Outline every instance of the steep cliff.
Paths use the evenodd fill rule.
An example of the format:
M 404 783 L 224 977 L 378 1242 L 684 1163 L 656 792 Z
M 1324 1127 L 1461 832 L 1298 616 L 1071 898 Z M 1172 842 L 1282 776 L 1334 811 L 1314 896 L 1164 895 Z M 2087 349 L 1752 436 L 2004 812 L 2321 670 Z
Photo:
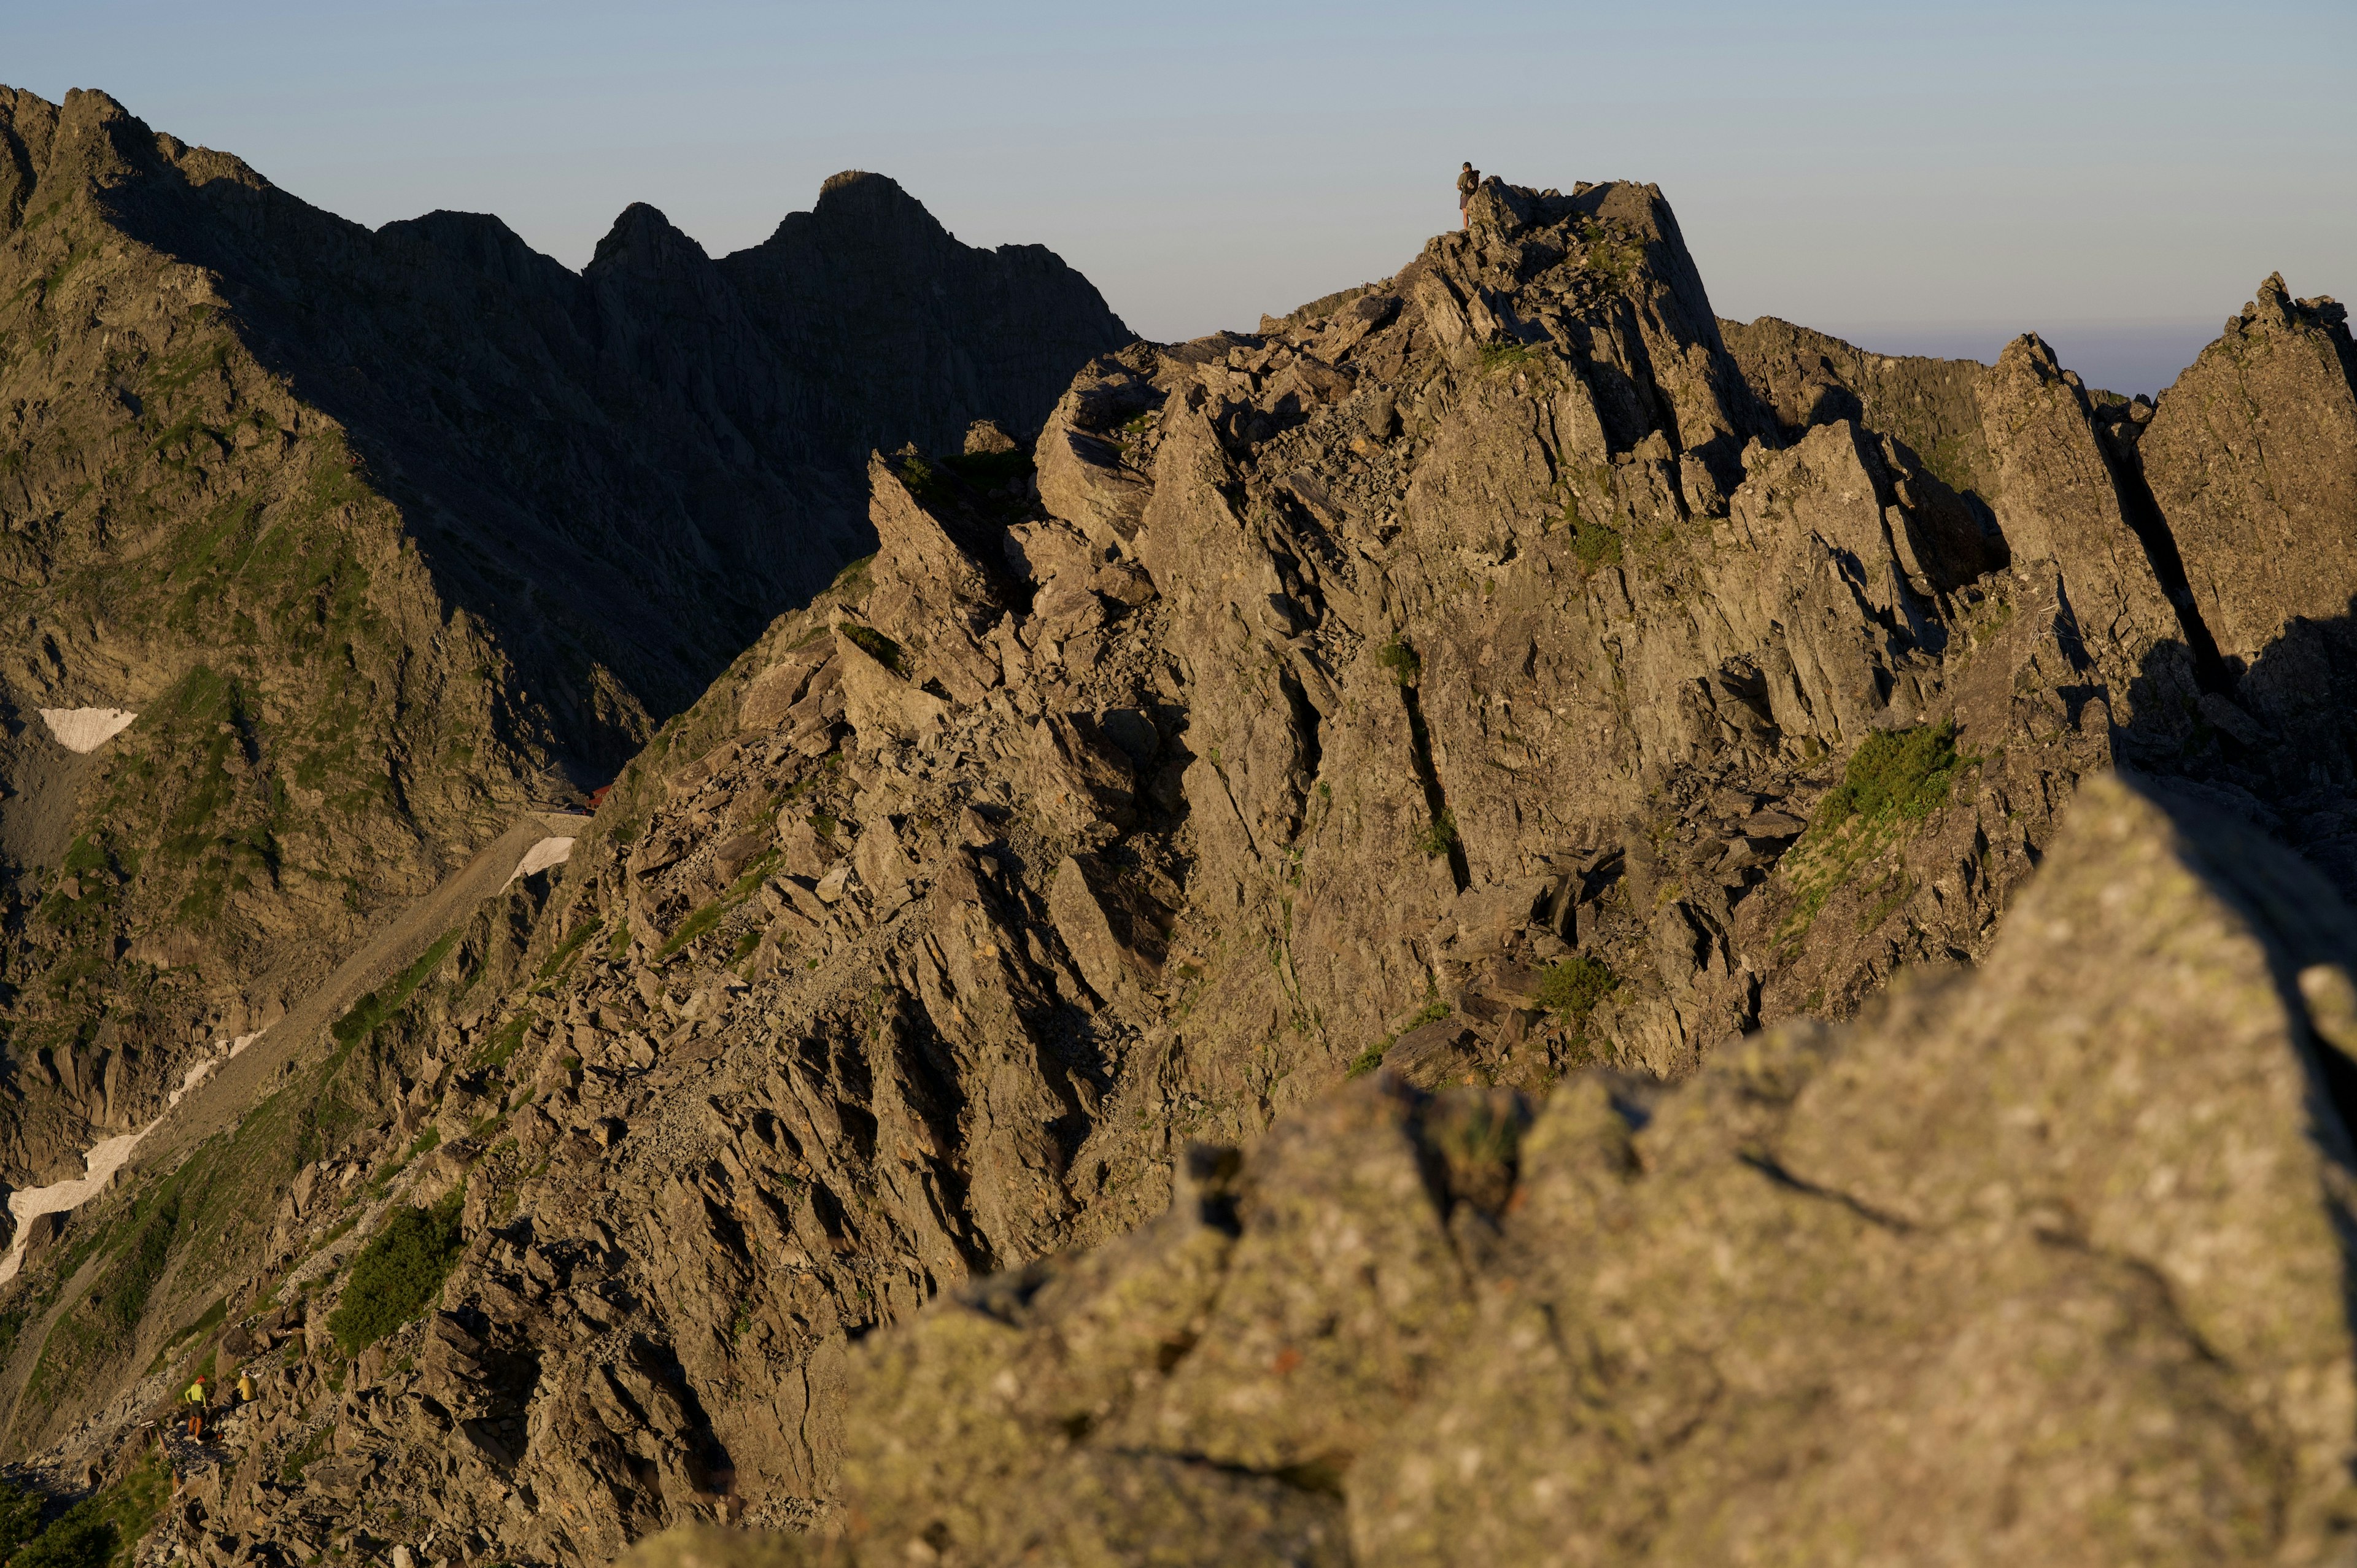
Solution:
M 370 231 L 297 201 L 233 158 L 153 133 L 103 93 L 75 92 L 62 106 L 0 89 L 0 613 L 16 631 L 0 642 L 0 1027 L 13 1067 L 0 1099 L 0 1171 L 23 1183 L 75 1172 L 81 1148 L 151 1119 L 191 1053 L 266 1024 L 371 926 L 456 867 L 530 803 L 562 801 L 603 780 L 770 622 L 870 549 L 859 475 L 869 447 L 947 439 L 978 418 L 1036 427 L 1081 362 L 1128 338 L 1089 284 L 1039 247 L 965 248 L 881 176 L 843 175 L 767 244 L 716 263 L 649 208 L 631 207 L 579 275 L 533 252 L 494 219 L 445 212 Z M 112 708 L 137 717 L 87 750 L 52 715 Z
M 1746 1040 L 1677 1090 L 1597 1074 L 1564 1086 L 1537 1112 L 1495 1090 L 1419 1095 L 1387 1077 L 1338 1092 L 1243 1152 L 1199 1146 L 1169 1213 L 1122 1241 L 963 1286 L 912 1324 L 850 1352 L 837 1537 L 763 1544 L 707 1530 L 649 1542 L 630 1563 L 1624 1563 L 2030 1560 L 2051 1563 L 2327 1562 L 2347 1510 L 2357 1375 L 2346 1279 L 2353 1154 L 2336 1079 L 2357 1036 L 2357 922 L 2313 871 L 2240 824 L 2107 776 L 2084 786 L 2046 865 L 1976 972 L 1923 977 L 1847 1029 L 1797 1022 Z
M 204 1563 L 307 1561 L 331 1548 L 468 1563 L 585 1562 L 683 1522 L 821 1528 L 765 1551 L 775 1561 L 1540 1561 L 1585 1531 L 1599 1561 L 1935 1555 L 1943 1541 L 2034 1541 L 2057 1559 L 2304 1560 L 2346 1506 L 2345 1103 L 2349 916 L 2309 869 L 2263 842 L 2304 799 L 2297 739 L 2238 704 L 2268 660 L 2228 665 L 2169 532 L 2180 492 L 2137 456 L 2171 413 L 2092 395 L 2030 338 L 1989 367 L 1884 360 L 1780 325 L 1723 328 L 1658 190 L 1625 184 L 1539 192 L 1497 183 L 1394 276 L 1231 337 L 1121 349 L 1071 377 L 1028 451 L 991 430 L 867 461 L 876 555 L 770 628 L 624 768 L 563 866 L 520 878 L 319 1037 L 285 1037 L 281 1098 L 143 1167 L 45 1241 L 10 1307 L 8 1432 L 59 1475 L 126 1463 L 125 1434 L 207 1356 L 249 1360 L 263 1390 L 198 1445 L 174 1438 L 170 1540 Z M 2310 390 L 2277 377 L 2265 418 L 2292 425 Z

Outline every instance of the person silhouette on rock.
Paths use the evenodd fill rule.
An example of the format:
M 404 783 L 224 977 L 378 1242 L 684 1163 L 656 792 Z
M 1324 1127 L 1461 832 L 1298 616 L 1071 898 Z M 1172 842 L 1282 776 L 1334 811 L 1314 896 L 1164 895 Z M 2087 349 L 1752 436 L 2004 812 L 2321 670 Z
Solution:
M 1456 183 L 1459 198 L 1460 229 L 1469 229 L 1469 200 L 1480 184 L 1481 176 L 1469 161 L 1463 163 Z

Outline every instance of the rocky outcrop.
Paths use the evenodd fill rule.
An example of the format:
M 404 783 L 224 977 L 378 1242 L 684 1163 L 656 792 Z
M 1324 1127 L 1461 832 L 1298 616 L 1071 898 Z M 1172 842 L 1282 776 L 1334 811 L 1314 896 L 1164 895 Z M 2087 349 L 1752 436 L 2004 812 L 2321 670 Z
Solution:
M 2357 547 L 2348 525 L 2357 515 L 2357 398 L 2346 307 L 2327 299 L 2292 301 L 2279 274 L 2263 284 L 2257 297 L 2168 390 L 2136 445 L 2144 471 L 2184 563 L 2197 606 L 2222 653 L 2239 661 L 2256 662 L 2293 621 L 2345 619 L 2357 589 Z
M 967 248 L 882 176 L 840 176 L 764 245 L 715 261 L 650 207 L 630 207 L 578 275 L 533 252 L 494 218 L 441 211 L 371 231 L 301 203 L 234 158 L 153 132 L 104 93 L 74 92 L 62 105 L 0 88 L 0 608 L 20 630 L 0 648 L 0 1026 L 16 1064 L 0 1098 L 0 1168 L 23 1180 L 77 1167 L 80 1148 L 152 1116 L 190 1051 L 266 1024 L 369 929 L 454 869 L 527 800 L 577 800 L 634 754 L 661 718 L 687 705 L 781 609 L 805 602 L 870 545 L 863 468 L 871 448 L 948 443 L 983 418 L 1035 429 L 1081 363 L 1128 338 L 1089 284 L 1039 247 Z M 75 760 L 55 756 L 38 713 L 122 708 L 140 717 Z M 124 1096 L 100 1098 L 101 1063 L 129 1071 Z
M 2222 806 L 2286 835 L 2350 894 L 2357 894 L 2357 823 L 2341 806 L 2357 746 L 2349 727 L 2352 596 L 2346 556 L 2357 424 L 2344 307 L 2327 297 L 2295 302 L 2274 276 L 2157 403 L 2086 389 L 2032 337 L 2010 345 L 1996 365 L 1880 356 L 1773 319 L 1720 328 L 1749 381 L 1791 436 L 1811 425 L 1860 413 L 1926 460 L 2002 536 L 2018 572 L 2052 572 L 2052 590 L 2070 607 L 2076 654 L 2102 674 L 2116 748 L 2142 765 L 2200 782 Z
M 2182 735 L 2184 714 L 2198 702 L 2190 648 L 2148 547 L 2133 524 L 2083 386 L 2034 335 L 2009 343 L 1980 391 L 1984 424 L 1996 472 L 1996 518 L 2020 569 L 2054 571 L 2103 682 L 2115 694 L 2115 721 L 2139 726 L 2140 738 L 2159 746 Z
M 2090 393 L 2034 334 L 2011 342 L 1995 364 L 1877 355 L 1771 317 L 1749 325 L 1719 324 L 1750 382 L 1790 437 L 1812 427 L 1855 418 L 1889 434 L 1932 483 L 1984 522 L 1989 547 L 2008 558 L 2018 575 L 2045 576 L 2070 608 L 2083 647 L 2114 698 L 2112 716 L 2133 747 L 2174 750 L 2185 736 L 2185 714 L 2198 701 L 2192 639 L 2169 594 L 2169 564 L 2157 561 L 2133 493 L 2134 475 L 2122 475 Z
M 1847 418 L 1887 435 L 1910 450 L 1914 459 L 1962 496 L 1977 499 L 1985 509 L 1998 487 L 1982 422 L 1979 391 L 1991 369 L 1976 361 L 1882 355 L 1775 317 L 1761 317 L 1748 324 L 1721 319 L 1717 325 L 1732 357 L 1788 440 L 1814 426 Z
M 2291 300 L 2279 275 L 2266 280 L 2255 299 L 2165 393 L 2133 446 L 2156 510 L 2182 560 L 2188 596 L 2235 680 L 2233 698 L 2278 736 L 2300 736 L 2309 765 L 2321 763 L 2338 783 L 2357 778 L 2348 714 L 2357 652 L 2351 624 L 2357 599 L 2357 366 L 2343 306 L 2328 299 Z M 2257 738 L 2233 711 L 2214 708 L 2206 715 L 2240 746 Z
M 1535 1118 L 1513 1095 L 1462 1089 L 1428 1098 L 1382 1078 L 1328 1097 L 1244 1152 L 1198 1147 L 1167 1216 L 1120 1242 L 977 1282 L 850 1354 L 839 1535 L 788 1562 L 1465 1563 L 1921 1560 L 1956 1551 L 2067 1563 L 2321 1561 L 2347 1504 L 2357 1369 L 2344 1290 L 2353 1157 L 2333 1061 L 2350 988 L 2357 923 L 2310 870 L 2236 824 L 2110 777 L 2085 785 L 2045 869 L 1976 972 L 1924 979 L 1849 1029 L 1800 1022 L 1749 1039 L 1673 1093 L 1598 1074 L 1562 1085 Z M 708 1535 L 650 1542 L 634 1563 L 748 1561 L 789 1548 Z
M 1135 536 L 1153 485 L 1150 473 L 1134 456 L 1150 449 L 1148 434 L 1170 388 L 1156 384 L 1163 361 L 1151 351 L 1134 348 L 1121 355 L 1092 363 L 1060 399 L 1037 443 L 1038 487 L 1048 510 L 1075 529 L 1098 550 L 1116 552 Z M 1173 378 L 1165 371 L 1158 377 L 1165 384 Z
M 139 1320 L 102 1353 L 92 1332 L 130 1236 L 161 1210 L 103 1199 L 32 1270 L 27 1326 L 6 1360 L 20 1444 L 81 1466 L 208 1346 L 204 1307 L 256 1334 L 293 1278 L 321 1321 L 351 1293 L 349 1248 L 407 1205 L 462 1204 L 454 1267 L 430 1305 L 357 1357 L 307 1331 L 259 1358 L 279 1401 L 182 1465 L 173 1537 L 198 1563 L 307 1558 L 340 1539 L 511 1563 L 577 1561 L 687 1522 L 821 1528 L 864 1558 L 1242 1554 L 1305 1562 L 1445 1556 L 1458 1535 L 1509 1561 L 1550 1532 L 1603 1531 L 1597 1555 L 1818 1557 L 1825 1541 L 2040 1533 L 2092 1558 L 2071 1498 L 2172 1477 L 2115 1528 L 2196 1554 L 2238 1528 L 2296 1548 L 2328 1517 L 2336 1325 L 2314 1281 L 2340 1160 L 2284 1000 L 2298 931 L 2345 918 L 2202 811 L 2266 822 L 2289 753 L 2204 740 L 2222 693 L 2190 645 L 2125 421 L 2026 339 L 1994 371 L 1937 372 L 1983 466 L 1943 470 L 1874 413 L 1912 385 L 1907 367 L 1805 421 L 1720 327 L 1658 191 L 1492 187 L 1396 275 L 1237 334 L 1100 356 L 1082 368 L 1028 456 L 998 430 L 867 460 L 875 557 L 770 628 L 623 770 L 564 865 L 507 898 L 411 1004 L 317 1056 L 350 1112 L 298 1122 L 301 1155 L 191 1160 Z M 1926 1434 L 1966 1412 L 2002 1455 L 2057 1452 L 2072 1478 L 2048 1497 L 1959 1465 L 1948 1513 L 1882 1514 L 1923 1454 L 1873 1423 L 1883 1403 Z M 2215 1284 L 2247 1264 L 2287 1313 L 2279 1344 Z M 2169 789 L 2098 781 L 2062 843 L 2061 813 L 2124 759 L 2171 769 Z M 2266 1262 L 2232 1250 L 2222 1204 L 2281 1235 Z M 274 1215 L 224 1269 L 213 1214 Z M 1924 981 L 1876 1013 L 1894 974 L 1968 961 L 1982 982 Z M 2234 1122 L 2212 1145 L 2174 1121 L 2209 1104 Z M 2051 1335 L 2052 1356 L 2015 1354 L 2017 1320 Z M 59 1323 L 89 1372 L 60 1391 Z M 2044 875 L 2046 913 L 2007 911 Z

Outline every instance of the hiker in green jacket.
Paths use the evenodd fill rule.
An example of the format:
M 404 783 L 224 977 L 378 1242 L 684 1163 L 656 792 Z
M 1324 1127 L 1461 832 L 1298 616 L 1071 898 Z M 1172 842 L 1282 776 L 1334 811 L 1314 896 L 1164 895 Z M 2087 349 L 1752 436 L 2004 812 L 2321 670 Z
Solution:
M 1460 228 L 1469 228 L 1469 201 L 1480 184 L 1481 177 L 1469 161 L 1462 164 L 1456 186 L 1459 196 Z
M 208 1391 L 205 1379 L 199 1375 L 187 1390 L 184 1397 L 190 1407 L 187 1435 L 192 1440 L 201 1440 L 208 1401 Z

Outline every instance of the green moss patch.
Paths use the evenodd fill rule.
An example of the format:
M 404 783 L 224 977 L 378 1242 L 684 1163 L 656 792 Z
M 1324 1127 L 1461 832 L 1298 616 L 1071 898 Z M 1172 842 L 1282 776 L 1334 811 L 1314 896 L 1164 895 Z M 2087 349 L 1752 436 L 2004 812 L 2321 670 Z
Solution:
M 1458 835 L 1452 811 L 1444 808 L 1417 839 L 1417 846 L 1427 859 L 1437 859 L 1448 854 L 1458 843 Z
M 1623 562 L 1623 548 L 1620 535 L 1612 530 L 1582 519 L 1575 523 L 1572 545 L 1574 554 L 1585 574 L 1591 574 L 1608 565 L 1616 566 Z
M 503 1069 L 521 1047 L 533 1020 L 530 1013 L 519 1013 L 504 1022 L 479 1051 L 474 1060 L 474 1065 L 496 1070 Z
M 1796 895 L 1793 907 L 1779 928 L 1779 941 L 1792 943 L 1805 934 L 1832 897 L 1891 846 L 1905 838 L 1914 824 L 1948 802 L 1956 775 L 1979 759 L 1956 751 L 1953 725 L 1943 724 L 1871 735 L 1848 760 L 1841 782 L 1821 800 L 1805 833 L 1779 865 L 1778 875 Z M 1872 925 L 1889 916 L 1912 890 L 1900 871 L 1883 883 L 1884 897 L 1866 918 Z
M 282 1461 L 279 1473 L 282 1483 L 290 1487 L 301 1485 L 305 1469 L 326 1456 L 331 1451 L 334 1427 L 330 1423 L 307 1434 L 303 1441 L 289 1451 Z
M 654 954 L 652 961 L 659 965 L 669 961 L 694 941 L 709 933 L 743 900 L 751 895 L 782 856 L 782 851 L 773 848 L 758 858 L 719 897 L 691 914 Z
M 327 1326 L 345 1356 L 352 1356 L 425 1311 L 457 1261 L 462 1248 L 459 1218 L 464 1188 L 460 1187 L 429 1208 L 411 1206 L 395 1214 L 353 1261 L 348 1285 Z
M 1375 654 L 1376 663 L 1391 674 L 1395 683 L 1404 688 L 1415 686 L 1420 677 L 1421 664 L 1420 658 L 1411 644 L 1402 638 L 1394 637 L 1379 647 Z
M 171 1481 L 160 1452 L 151 1452 L 139 1466 L 117 1481 L 77 1503 L 7 1558 L 8 1568 L 129 1568 L 139 1542 L 154 1530 L 170 1494 Z
M 331 1026 L 331 1034 L 340 1047 L 348 1050 L 400 1011 L 419 988 L 447 959 L 463 933 L 456 928 L 434 942 L 418 960 L 382 991 L 366 993 L 347 1013 Z
M 0 1562 L 5 1562 L 24 1544 L 40 1532 L 42 1517 L 48 1499 L 41 1492 L 11 1480 L 0 1479 Z
M 1596 1005 L 1619 987 L 1619 978 L 1605 961 L 1586 954 L 1575 954 L 1548 966 L 1542 973 L 1538 999 L 1542 1006 L 1555 1014 L 1566 1027 L 1580 1029 Z
M 1954 775 L 1966 760 L 1955 750 L 1953 723 L 1870 735 L 1848 761 L 1842 782 L 1821 801 L 1810 825 L 1808 837 L 1822 841 L 1855 820 L 1868 824 L 1919 820 L 1946 801 Z
M 1346 1077 L 1356 1079 L 1375 1069 L 1392 1047 L 1404 1035 L 1426 1025 L 1445 1018 L 1450 1011 L 1448 1004 L 1436 996 L 1429 996 L 1425 1005 L 1395 1029 L 1363 1049 L 1347 1067 Z
M 879 662 L 899 672 L 903 669 L 904 651 L 897 641 L 882 633 L 866 626 L 846 620 L 838 628 L 839 633 Z
M 973 485 L 986 489 L 1027 478 L 1036 469 L 1030 450 L 1017 447 L 1005 452 L 958 455 L 942 458 L 942 465 Z
M 603 929 L 604 922 L 601 917 L 593 918 L 575 928 L 551 954 L 539 971 L 537 978 L 544 982 L 554 978 L 565 968 L 585 945 Z

